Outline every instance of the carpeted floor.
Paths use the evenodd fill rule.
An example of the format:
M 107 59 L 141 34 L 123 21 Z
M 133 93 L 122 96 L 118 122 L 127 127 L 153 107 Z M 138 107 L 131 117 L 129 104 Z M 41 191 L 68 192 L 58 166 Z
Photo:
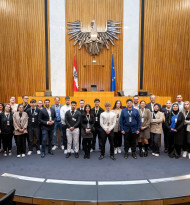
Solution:
M 25 158 L 16 158 L 16 146 L 13 147 L 13 156 L 9 157 L 4 157 L 2 152 L 0 155 L 0 174 L 7 173 L 15 174 L 34 177 L 40 177 L 52 179 L 84 180 L 110 181 L 123 180 L 136 180 L 161 178 L 177 176 L 188 174 L 190 173 L 190 162 L 189 158 L 171 159 L 162 151 L 160 157 L 153 157 L 150 152 L 148 158 L 140 158 L 138 155 L 138 159 L 134 160 L 131 156 L 127 159 L 123 159 L 123 154 L 116 154 L 116 160 L 114 161 L 109 158 L 109 145 L 107 142 L 106 149 L 106 156 L 102 161 L 98 160 L 99 155 L 98 151 L 91 153 L 91 159 L 83 159 L 83 153 L 81 150 L 79 159 L 76 159 L 73 154 L 69 159 L 65 158 L 63 151 L 59 149 L 55 151 L 55 156 L 48 155 L 43 159 L 35 153 L 30 156 L 26 156 Z

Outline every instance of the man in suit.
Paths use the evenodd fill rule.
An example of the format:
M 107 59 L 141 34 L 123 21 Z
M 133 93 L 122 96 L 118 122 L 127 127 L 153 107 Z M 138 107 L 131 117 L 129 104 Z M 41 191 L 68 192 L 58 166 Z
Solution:
M 104 110 L 105 109 L 103 109 L 99 106 L 100 102 L 99 98 L 94 100 L 95 106 L 96 107 L 92 108 L 92 114 L 93 114 L 95 118 L 95 122 L 94 126 L 95 130 L 93 134 L 92 144 L 91 148 L 92 146 L 91 152 L 94 151 L 95 151 L 96 143 L 96 138 L 98 134 L 99 146 L 99 150 L 101 150 L 102 142 L 101 137 L 102 139 L 102 133 L 103 131 L 100 125 L 100 116 L 102 112 L 103 114 Z
M 61 149 L 64 150 L 63 139 L 63 133 L 62 128 L 61 117 L 60 113 L 61 107 L 64 105 L 60 104 L 60 97 L 55 97 L 54 102 L 55 100 L 55 104 L 52 105 L 52 107 L 55 111 L 56 115 L 56 118 L 54 124 L 54 135 L 53 137 L 54 145 L 52 149 L 52 150 L 56 150 L 58 147 L 58 141 L 57 132 L 59 129 L 61 136 Z
M 52 143 L 54 127 L 54 123 L 56 118 L 56 114 L 54 109 L 52 108 L 50 108 L 50 100 L 48 99 L 47 98 L 44 102 L 45 106 L 40 112 L 39 116 L 39 120 L 41 124 L 42 134 L 42 144 L 41 157 L 44 158 L 45 156 L 45 152 L 47 136 L 49 138 L 48 153 L 52 155 L 53 155 L 52 148 Z
M 156 97 L 153 93 L 150 97 L 150 101 L 152 101 L 150 103 L 146 104 L 146 108 L 147 108 L 152 112 L 154 112 L 154 105 L 156 102 Z M 159 107 L 159 112 L 161 109 L 161 105 L 157 103 Z
M 84 100 L 80 100 L 79 104 L 80 106 L 80 107 L 76 109 L 81 113 L 81 116 L 84 112 L 85 101 Z M 79 125 L 79 151 L 81 148 L 81 125 Z M 83 148 L 83 145 L 82 146 Z

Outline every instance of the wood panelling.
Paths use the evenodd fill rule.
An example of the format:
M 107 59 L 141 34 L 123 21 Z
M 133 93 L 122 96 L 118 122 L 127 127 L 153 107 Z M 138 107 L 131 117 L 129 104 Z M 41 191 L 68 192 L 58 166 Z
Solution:
M 1 71 L 0 80 L 0 101 L 8 102 L 11 96 L 21 96 L 24 94 L 33 95 L 37 91 L 46 89 L 45 68 L 45 27 L 44 0 L 5 0 L 0 2 L 0 26 L 1 30 L 0 35 L 0 67 Z
M 145 0 L 145 7 L 144 30 L 144 69 L 143 90 L 147 90 L 151 93 L 162 96 L 172 96 L 172 100 L 174 101 L 177 93 L 179 93 L 183 95 L 184 100 L 190 100 L 190 35 L 189 37 L 190 29 L 190 4 L 189 0 Z
M 126 100 L 132 97 L 121 97 L 115 96 L 114 98 L 114 93 L 112 92 L 74 92 L 74 96 L 71 97 L 71 101 L 74 100 L 77 102 L 77 107 L 79 107 L 79 102 L 81 99 L 85 100 L 85 104 L 90 104 L 93 108 L 94 106 L 94 100 L 95 98 L 99 98 L 100 100 L 100 105 L 103 109 L 106 102 L 110 102 L 112 104 L 112 108 L 113 107 L 116 100 L 120 100 L 122 102 L 123 106 L 126 106 Z M 32 99 L 40 100 L 44 101 L 46 99 L 50 99 L 50 103 L 51 105 L 54 104 L 54 98 L 56 97 L 33 97 L 29 96 L 29 101 Z M 171 100 L 171 97 L 166 97 L 168 96 L 163 97 L 159 96 L 156 98 L 156 102 L 160 103 L 162 105 L 166 104 L 167 100 Z M 148 97 L 139 97 L 139 103 L 141 100 L 145 100 L 146 103 L 150 102 L 150 98 Z M 65 97 L 60 97 L 60 102 L 61 104 L 65 104 Z M 22 98 L 20 97 L 18 97 L 18 103 L 22 103 Z
M 66 94 L 72 96 L 73 94 L 72 82 L 73 78 L 73 70 L 74 56 L 76 56 L 78 76 L 80 89 L 83 88 L 87 88 L 90 92 L 90 84 L 97 84 L 98 90 L 103 89 L 106 91 L 110 91 L 111 78 L 111 74 L 112 54 L 114 54 L 114 58 L 116 78 L 116 90 L 122 90 L 123 63 L 123 34 L 122 29 L 120 29 L 121 33 L 118 34 L 119 40 L 114 40 L 115 46 L 110 45 L 110 49 L 108 51 L 105 47 L 102 51 L 99 56 L 91 57 L 84 47 L 79 50 L 77 45 L 73 46 L 74 41 L 69 39 L 70 35 L 67 34 L 68 30 L 66 29 L 66 89 Z M 82 30 L 88 29 L 89 30 L 92 20 L 95 20 L 97 25 L 97 29 L 102 31 L 105 30 L 107 20 L 120 21 L 122 27 L 123 19 L 123 0 L 66 0 L 65 5 L 66 19 L 65 17 L 66 22 L 72 22 L 78 20 L 82 21 Z M 91 62 L 96 59 L 96 64 Z M 104 64 L 104 67 L 100 66 Z M 84 69 L 84 64 L 86 66 Z

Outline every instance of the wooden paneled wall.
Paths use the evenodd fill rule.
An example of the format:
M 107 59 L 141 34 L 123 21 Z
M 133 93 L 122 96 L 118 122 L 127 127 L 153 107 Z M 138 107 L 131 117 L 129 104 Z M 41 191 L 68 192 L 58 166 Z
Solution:
M 0 37 L 0 101 L 5 102 L 9 102 L 10 96 L 20 96 L 24 94 L 33 95 L 37 91 L 41 90 L 45 91 L 46 87 L 45 72 L 45 29 L 44 0 L 5 0 L 0 2 L 0 29 L 1 27 Z
M 103 89 L 106 91 L 110 91 L 111 79 L 111 72 L 112 54 L 114 54 L 115 67 L 116 77 L 116 89 L 121 91 L 122 87 L 123 65 L 123 33 L 121 28 L 120 30 L 122 34 L 118 34 L 119 40 L 115 40 L 115 46 L 110 45 L 110 49 L 108 51 L 105 47 L 102 51 L 99 56 L 91 57 L 84 47 L 78 50 L 78 45 L 73 46 L 74 41 L 69 39 L 70 35 L 67 34 L 68 30 L 66 28 L 66 81 L 66 94 L 72 96 L 73 94 L 72 82 L 73 78 L 73 70 L 74 56 L 76 56 L 77 64 L 77 68 L 80 88 L 87 88 L 89 92 L 91 84 L 97 84 L 97 90 Z M 82 30 L 89 29 L 92 20 L 95 20 L 97 25 L 97 29 L 101 31 L 105 29 L 107 20 L 120 21 L 122 26 L 123 18 L 123 0 L 66 0 L 65 8 L 66 14 L 66 22 L 72 22 L 78 20 L 82 21 Z M 91 62 L 96 59 L 96 64 Z M 83 66 L 86 65 L 86 67 Z M 104 65 L 104 67 L 101 66 Z
M 145 0 L 144 36 L 144 69 L 143 90 L 149 90 L 149 92 L 161 96 L 172 96 L 172 100 L 174 101 L 177 93 L 179 93 L 183 95 L 184 100 L 190 100 L 190 20 L 190 0 Z

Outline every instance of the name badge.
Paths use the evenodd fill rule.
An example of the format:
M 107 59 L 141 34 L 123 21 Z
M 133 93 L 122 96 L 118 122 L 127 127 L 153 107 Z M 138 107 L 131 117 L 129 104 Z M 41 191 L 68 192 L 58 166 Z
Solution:
M 177 123 L 177 117 L 175 120 L 175 123 Z
M 143 123 L 144 122 L 144 118 L 141 118 L 141 122 Z
M 52 117 L 49 117 L 49 121 L 52 121 Z
M 129 117 L 129 121 L 131 124 L 132 120 L 132 117 Z
M 97 118 L 96 116 L 95 121 L 98 121 L 98 117 Z
M 58 113 L 56 113 L 56 117 L 58 117 Z
M 7 121 L 7 126 L 9 126 L 10 125 L 10 121 Z
M 74 121 L 76 121 L 76 119 L 74 118 L 71 119 Z
M 34 122 L 34 118 L 32 118 L 32 122 Z

